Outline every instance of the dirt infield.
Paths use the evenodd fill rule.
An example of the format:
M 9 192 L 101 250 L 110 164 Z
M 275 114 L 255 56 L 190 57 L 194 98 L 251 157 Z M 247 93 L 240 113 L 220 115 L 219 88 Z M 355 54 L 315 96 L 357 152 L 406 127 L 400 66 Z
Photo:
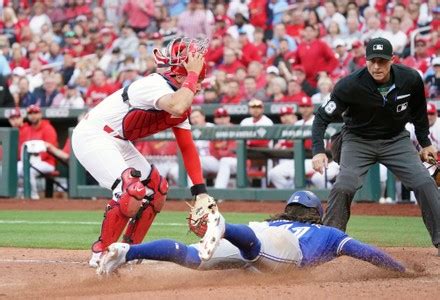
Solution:
M 407 299 L 430 299 L 440 292 L 440 257 L 436 257 L 436 248 L 389 248 L 385 250 L 418 272 L 402 275 L 380 269 L 366 263 L 343 257 L 332 262 L 312 269 L 302 270 L 287 274 L 277 275 L 250 274 L 240 270 L 216 271 L 196 271 L 183 268 L 169 263 L 147 262 L 122 269 L 119 277 L 99 278 L 87 265 L 89 251 L 0 248 L 0 299 L 22 298 L 53 298 L 76 299 L 80 298 L 115 299 L 151 298 L 156 299 L 238 299 L 301 299 L 371 298 L 386 299 L 402 298 Z M 102 210 L 106 201 L 70 201 L 62 199 L 34 201 L 12 200 L 0 200 L 0 210 L 12 209 L 41 210 Z M 417 216 L 421 214 L 417 205 L 392 205 L 354 204 L 353 214 L 396 215 L 406 215 Z M 278 202 L 266 203 L 260 202 L 221 202 L 222 211 L 240 211 L 274 213 L 280 211 L 285 204 Z M 187 210 L 186 205 L 182 202 L 169 201 L 164 210 Z
M 168 263 L 150 262 L 121 269 L 119 277 L 99 278 L 85 263 L 88 257 L 88 251 L 21 249 L 2 248 L 1 252 L 0 265 L 0 298 L 8 299 L 15 298 L 53 298 L 76 299 L 80 298 L 115 299 L 190 299 L 288 299 L 335 299 L 339 298 L 410 299 L 435 299 L 440 289 L 440 258 L 435 256 L 435 249 L 415 249 L 390 248 L 386 250 L 402 261 L 408 262 L 415 258 L 423 262 L 418 267 L 425 270 L 414 274 L 401 275 L 380 269 L 363 262 L 344 257 L 318 267 L 293 273 L 278 275 L 249 274 L 239 270 L 217 271 L 194 271 Z

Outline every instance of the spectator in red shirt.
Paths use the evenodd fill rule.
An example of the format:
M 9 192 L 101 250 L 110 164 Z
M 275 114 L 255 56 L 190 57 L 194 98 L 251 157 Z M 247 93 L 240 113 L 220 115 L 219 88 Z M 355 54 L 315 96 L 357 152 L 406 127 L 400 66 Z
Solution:
M 215 140 L 210 142 L 210 152 L 212 156 L 216 157 L 219 161 L 219 167 L 216 178 L 215 183 L 215 188 L 227 188 L 231 174 L 236 174 L 237 169 L 236 146 L 236 140 Z M 220 126 L 233 126 L 230 119 L 229 113 L 222 107 L 218 107 L 214 112 L 214 121 L 215 125 Z
M 88 3 L 84 0 L 75 0 L 75 4 L 76 4 L 74 8 L 74 13 L 75 17 L 81 16 L 85 16 L 88 17 L 92 15 L 92 12 Z
M 87 53 L 84 46 L 79 39 L 75 39 L 72 43 L 72 52 L 75 58 L 76 57 L 81 57 L 85 55 L 87 55 Z
M 306 79 L 314 86 L 316 86 L 317 80 L 317 75 L 321 72 L 325 72 L 329 74 L 338 66 L 338 62 L 333 52 L 326 43 L 318 38 L 319 33 L 317 28 L 309 24 L 306 24 L 303 33 L 303 41 L 299 45 L 297 51 L 295 64 L 301 64 L 304 68 L 306 72 Z
M 417 38 L 415 44 L 415 51 L 414 56 L 409 56 L 405 58 L 401 63 L 405 65 L 416 69 L 422 72 L 423 73 L 425 73 L 428 68 L 430 64 L 430 58 L 428 54 L 427 42 L 425 39 L 419 38 Z
M 223 15 L 217 15 L 215 18 L 215 22 L 213 30 L 213 37 L 218 36 L 220 37 L 225 35 L 227 30 L 228 24 L 230 22 L 227 16 Z
M 314 87 L 307 81 L 304 67 L 301 65 L 294 65 L 292 68 L 292 74 L 295 79 L 300 83 L 302 89 L 306 95 L 311 96 L 317 92 L 317 89 Z
M 100 41 L 105 47 L 105 49 L 110 49 L 113 43 L 117 36 L 116 35 L 111 29 L 104 27 L 99 31 Z
M 286 29 L 286 33 L 290 36 L 294 37 L 299 38 L 300 34 L 304 27 L 304 18 L 302 10 L 300 8 L 296 8 L 289 12 L 291 13 L 286 13 L 284 14 L 282 19 Z
M 247 67 L 251 61 L 261 61 L 262 58 L 258 51 L 258 48 L 252 43 L 248 40 L 246 32 L 242 31 L 239 31 L 239 38 L 238 40 L 241 47 L 241 50 L 239 54 L 239 59 L 242 64 Z
M 301 87 L 301 85 L 298 80 L 295 77 L 290 80 L 289 81 L 287 85 L 287 94 L 284 98 L 282 102 L 297 103 L 297 104 L 301 102 L 301 99 L 307 96 L 304 92 Z
M 432 12 L 433 20 L 431 21 L 431 25 L 434 31 L 438 31 L 438 30 L 440 27 L 440 6 L 436 6 L 438 7 L 433 8 Z
M 255 28 L 260 28 L 263 30 L 267 29 L 268 19 L 267 21 L 268 15 L 268 4 L 266 0 L 251 0 L 249 4 L 248 4 L 250 16 L 249 21 Z
M 344 40 L 338 39 L 333 42 L 333 46 L 335 53 L 336 56 L 338 60 L 338 64 L 337 68 L 334 69 L 331 75 L 332 79 L 333 78 L 339 79 L 346 76 L 350 73 L 349 68 L 349 64 L 352 59 L 352 54 L 347 51 L 346 44 Z
M 247 71 L 248 75 L 253 77 L 256 79 L 257 89 L 258 90 L 264 89 L 266 85 L 267 81 L 266 76 L 263 65 L 259 62 L 255 61 L 249 64 Z
M 3 6 L 3 17 L 1 21 L 0 19 L 0 34 L 5 35 L 6 35 L 8 39 L 10 44 L 12 44 L 16 42 L 16 38 L 19 33 L 20 29 L 17 17 L 16 16 L 14 9 L 11 7 L 7 7 Z
M 260 28 L 256 27 L 254 33 L 254 44 L 257 49 L 258 53 L 264 62 L 266 60 L 267 46 L 267 45 L 264 40 L 264 31 Z
M 366 66 L 365 49 L 363 43 L 360 41 L 356 41 L 352 44 L 351 48 L 352 46 L 351 54 L 352 52 L 352 58 L 350 62 L 349 63 L 349 71 L 350 73 L 362 68 Z
M 243 97 L 240 93 L 240 88 L 239 83 L 236 79 L 232 78 L 227 80 L 227 87 L 225 95 L 223 97 L 220 102 L 222 104 L 238 104 L 242 101 Z
M 223 63 L 220 65 L 218 69 L 225 72 L 227 74 L 233 75 L 236 71 L 238 68 L 243 67 L 243 64 L 237 59 L 236 52 L 231 48 L 225 48 L 224 51 L 223 59 Z
M 209 67 L 213 67 L 219 65 L 222 61 L 224 53 L 224 48 L 222 40 L 222 36 L 220 36 L 214 35 L 212 41 L 210 42 L 207 54 L 205 56 L 205 60 L 207 63 Z
M 12 70 L 17 67 L 21 67 L 24 69 L 28 69 L 30 66 L 30 61 L 23 54 L 20 44 L 16 43 L 15 42 L 12 46 L 12 57 L 9 64 L 11 69 Z
M 154 15 L 154 0 L 127 0 L 123 8 L 123 12 L 127 17 L 129 26 L 137 33 L 141 31 L 145 31 L 150 24 L 151 20 Z
M 31 194 L 31 199 L 39 199 L 36 181 L 39 172 L 44 173 L 49 173 L 55 171 L 56 159 L 46 151 L 45 142 L 47 142 L 55 146 L 58 146 L 57 138 L 57 134 L 54 128 L 48 120 L 42 120 L 42 113 L 40 107 L 35 105 L 32 105 L 27 108 L 27 117 L 30 124 L 29 128 L 24 132 L 23 143 L 28 145 L 29 149 L 34 148 L 34 150 L 29 152 L 36 153 L 31 155 L 30 163 L 32 167 L 30 170 Z M 23 176 L 23 161 L 18 161 L 17 166 L 19 176 Z
M 106 97 L 113 93 L 115 90 L 114 86 L 106 82 L 106 77 L 104 71 L 100 69 L 96 69 L 93 74 L 92 82 L 88 89 L 86 93 L 86 104 L 90 107 L 94 107 L 99 103 Z

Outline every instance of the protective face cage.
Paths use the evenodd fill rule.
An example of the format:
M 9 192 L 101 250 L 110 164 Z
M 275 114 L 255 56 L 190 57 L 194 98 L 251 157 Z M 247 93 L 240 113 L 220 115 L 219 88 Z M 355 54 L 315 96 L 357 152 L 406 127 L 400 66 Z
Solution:
M 189 53 L 200 53 L 205 55 L 208 49 L 209 39 L 195 39 L 183 37 L 174 39 L 163 49 L 153 49 L 153 54 L 158 68 L 169 67 L 175 67 L 182 66 L 182 63 L 187 61 Z

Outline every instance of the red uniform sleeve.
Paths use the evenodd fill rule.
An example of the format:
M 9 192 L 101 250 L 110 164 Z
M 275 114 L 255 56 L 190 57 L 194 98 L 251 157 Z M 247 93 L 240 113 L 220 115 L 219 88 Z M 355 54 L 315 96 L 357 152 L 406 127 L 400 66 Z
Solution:
M 200 184 L 204 184 L 202 169 L 200 159 L 195 145 L 193 140 L 191 131 L 189 130 L 176 127 L 172 127 L 173 131 L 176 138 L 177 143 L 181 152 L 185 167 L 187 171 L 190 178 L 194 185 Z

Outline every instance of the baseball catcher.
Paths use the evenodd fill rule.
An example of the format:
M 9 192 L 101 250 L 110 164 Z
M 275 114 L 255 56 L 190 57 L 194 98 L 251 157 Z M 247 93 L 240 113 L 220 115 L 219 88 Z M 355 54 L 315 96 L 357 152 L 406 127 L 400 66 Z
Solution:
M 368 262 L 380 267 L 399 272 L 406 272 L 407 268 L 382 251 L 372 246 L 357 241 L 338 229 L 322 225 L 323 208 L 318 197 L 309 191 L 297 191 L 289 198 L 283 212 L 263 222 L 252 222 L 247 225 L 238 225 L 226 223 L 222 215 L 215 209 L 208 215 L 208 229 L 200 243 L 188 246 L 173 240 L 159 240 L 137 245 L 131 245 L 123 243 L 116 243 L 111 245 L 108 252 L 104 256 L 97 271 L 98 274 L 110 274 L 126 262 L 140 258 L 153 260 L 170 261 L 189 268 L 203 269 L 248 267 L 261 272 L 285 272 L 297 268 L 315 266 L 332 260 L 341 255 L 345 255 Z
M 202 174 L 199 156 L 193 141 L 188 118 L 194 96 L 199 90 L 206 73 L 206 65 L 204 59 L 207 49 L 207 40 L 200 40 L 184 38 L 178 38 L 170 42 L 165 50 L 155 49 L 153 53 L 158 66 L 168 68 L 164 74 L 154 73 L 140 79 L 110 95 L 88 113 L 73 131 L 72 146 L 74 154 L 89 173 L 104 187 L 112 190 L 113 196 L 106 208 L 99 238 L 92 246 L 92 256 L 89 262 L 90 266 L 97 267 L 102 253 L 108 246 L 117 241 L 126 227 L 123 241 L 130 244 L 136 244 L 142 242 L 150 227 L 157 213 L 161 211 L 166 199 L 168 188 L 167 180 L 133 146 L 132 141 L 149 136 L 164 130 L 171 128 L 181 151 L 185 166 L 193 184 L 190 191 L 196 199 L 189 216 L 190 229 L 202 237 L 206 229 L 206 216 L 216 204 L 213 198 L 208 195 Z

